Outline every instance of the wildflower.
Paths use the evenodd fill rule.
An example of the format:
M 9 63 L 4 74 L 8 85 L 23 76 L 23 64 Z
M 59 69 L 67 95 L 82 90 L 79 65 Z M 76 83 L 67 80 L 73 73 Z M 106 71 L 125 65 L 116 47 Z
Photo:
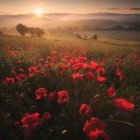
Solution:
M 56 93 L 54 92 L 50 92 L 48 95 L 48 99 L 49 101 L 53 101 Z
M 109 96 L 114 96 L 116 93 L 116 89 L 113 87 L 109 87 L 111 88 L 108 88 L 107 92 Z
M 122 71 L 119 69 L 118 70 L 117 68 L 116 73 L 118 76 L 123 75 Z
M 10 77 L 8 77 L 4 80 L 4 84 L 9 85 L 11 85 L 15 83 L 15 82 L 14 78 Z
M 94 77 L 94 73 L 92 72 L 88 72 L 86 76 L 87 79 L 89 80 L 93 78 Z
M 52 54 L 52 55 L 56 55 L 57 53 L 57 51 L 53 51 Z
M 84 126 L 83 131 L 88 135 L 89 135 L 91 131 L 95 131 L 96 128 L 97 130 L 97 128 L 104 131 L 106 127 L 106 124 L 101 120 L 97 118 L 93 117 L 88 120 L 86 122 Z
M 84 126 L 83 131 L 89 136 L 90 140 L 100 140 L 98 139 L 106 140 L 110 140 L 110 139 L 109 135 L 104 132 L 106 127 L 106 124 L 101 120 L 97 118 L 93 117 L 88 120 L 86 122 Z
M 83 74 L 75 73 L 76 74 L 72 74 L 73 81 L 75 82 L 79 80 L 83 80 Z
M 95 131 L 91 131 L 89 135 L 90 140 L 110 140 L 110 136 L 104 132 L 104 131 L 99 129 L 95 129 Z
M 105 73 L 105 69 L 100 67 L 100 68 L 97 69 L 97 73 L 100 75 L 106 74 Z
M 46 97 L 47 95 L 47 90 L 44 88 L 38 88 L 35 93 L 36 99 L 41 99 L 42 97 Z
M 93 110 L 92 109 L 89 105 L 86 104 L 82 104 L 80 108 L 79 112 L 82 116 L 86 116 L 89 117 L 91 115 Z
M 33 67 L 29 67 L 28 71 L 29 69 L 29 72 L 34 73 L 38 71 L 38 68 L 35 66 L 31 66 Z
M 28 77 L 24 74 L 18 74 L 16 77 L 17 80 L 20 81 L 18 80 L 22 80 Z
M 63 73 L 64 69 L 63 66 L 58 66 L 58 71 L 61 73 Z
M 40 58 L 39 62 L 42 63 L 44 62 L 44 58 Z
M 52 59 L 53 62 L 56 63 L 57 63 L 58 59 L 57 60 L 57 56 L 53 56 Z
M 49 112 L 45 112 L 42 117 L 41 120 L 42 123 L 48 120 L 52 120 L 50 119 L 52 118 L 50 113 Z
M 101 83 L 105 83 L 106 81 L 106 77 L 98 76 L 97 77 L 97 82 Z
M 119 80 L 122 81 L 124 79 L 124 75 L 123 74 L 119 76 Z
M 33 114 L 29 115 L 31 114 L 26 114 L 21 120 L 22 125 L 23 123 L 24 133 L 23 131 L 24 137 L 29 138 L 32 134 L 33 129 L 35 129 L 40 123 L 39 113 L 38 112 Z
M 49 63 L 48 63 L 44 66 L 47 68 L 52 68 L 52 65 Z
M 97 69 L 99 67 L 99 63 L 98 65 L 95 61 L 90 61 L 90 68 L 93 70 Z
M 21 120 L 21 121 L 23 125 L 23 127 L 29 126 L 33 127 L 38 126 L 40 121 L 39 117 L 39 113 L 38 112 L 33 114 L 29 115 L 31 114 L 26 114 Z
M 80 57 L 81 62 L 83 62 L 87 61 L 87 57 L 83 56 L 85 57 Z
M 125 112 L 128 112 L 133 110 L 134 108 L 134 104 L 123 98 L 116 98 L 114 101 L 114 106 L 119 109 L 120 109 Z
M 73 65 L 73 69 L 78 72 L 78 71 L 87 67 L 87 64 L 85 63 L 78 63 Z
M 118 67 L 121 66 L 121 59 L 120 58 L 116 58 L 115 63 L 116 61 L 116 64 Z
M 63 104 L 69 102 L 69 95 L 68 91 L 64 90 L 62 90 L 58 92 L 58 98 L 57 102 L 60 104 Z

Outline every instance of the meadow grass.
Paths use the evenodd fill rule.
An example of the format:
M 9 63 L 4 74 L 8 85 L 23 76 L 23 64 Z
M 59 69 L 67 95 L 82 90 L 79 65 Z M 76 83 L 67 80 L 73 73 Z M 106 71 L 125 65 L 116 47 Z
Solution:
M 123 41 L 117 42 L 86 40 L 81 40 L 74 37 L 70 39 L 65 38 L 55 39 L 38 39 L 26 37 L 8 36 L 1 36 L 0 39 L 0 90 L 1 120 L 4 120 L 0 128 L 3 129 L 2 138 L 6 133 L 7 130 L 9 134 L 4 138 L 9 139 L 23 139 L 23 134 L 20 128 L 13 129 L 13 124 L 16 120 L 20 121 L 23 116 L 27 113 L 31 113 L 38 112 L 42 115 L 46 111 L 50 112 L 53 117 L 52 121 L 47 123 L 36 130 L 38 133 L 33 133 L 30 139 L 56 139 L 76 138 L 80 140 L 83 136 L 83 139 L 88 139 L 88 137 L 82 133 L 83 126 L 87 118 L 81 117 L 78 112 L 81 104 L 85 103 L 90 105 L 93 109 L 93 116 L 97 117 L 105 121 L 108 125 L 107 132 L 113 140 L 116 140 L 126 138 L 130 140 L 134 139 L 134 135 L 129 134 L 133 128 L 129 123 L 133 124 L 136 128 L 140 128 L 140 113 L 137 111 L 140 106 L 139 99 L 140 95 L 140 81 L 139 83 L 140 75 L 140 44 L 134 45 L 128 42 L 124 44 Z M 87 65 L 90 61 L 94 61 L 97 63 L 103 63 L 102 67 L 105 69 L 105 76 L 107 79 L 106 83 L 99 84 L 95 79 L 89 80 L 85 78 L 74 83 L 71 74 L 77 73 L 72 67 L 64 69 L 63 66 L 68 64 L 71 57 L 79 58 L 77 57 L 87 57 Z M 46 88 L 50 92 L 55 91 L 68 90 L 70 94 L 70 102 L 67 104 L 62 106 L 57 104 L 57 102 L 50 103 L 47 98 L 39 100 L 35 99 L 35 90 L 42 87 Z M 133 111 L 125 113 L 114 108 L 113 104 L 113 100 L 118 97 L 127 99 L 135 104 L 135 108 Z M 29 76 L 29 68 L 33 66 L 38 67 L 40 72 L 22 81 L 18 81 L 11 85 L 3 85 L 4 80 L 8 77 L 12 77 L 16 79 L 16 75 L 22 73 Z M 116 90 L 116 95 L 112 97 L 107 96 L 107 89 L 111 86 L 115 86 Z M 120 81 L 116 73 L 116 69 L 121 69 L 124 75 L 124 80 Z M 45 68 L 45 64 L 49 62 L 47 57 L 52 57 L 53 61 L 50 61 L 52 68 Z M 61 137 L 61 130 L 67 129 L 69 133 Z M 77 71 L 86 75 L 88 70 L 82 69 Z M 99 101 L 94 102 L 93 99 L 99 94 Z M 117 59 L 121 63 L 118 67 L 116 63 Z M 55 50 L 58 54 L 52 54 Z M 23 72 L 18 69 L 23 68 Z M 66 59 L 67 55 L 69 56 L 68 60 Z M 51 127 L 52 133 L 50 130 Z

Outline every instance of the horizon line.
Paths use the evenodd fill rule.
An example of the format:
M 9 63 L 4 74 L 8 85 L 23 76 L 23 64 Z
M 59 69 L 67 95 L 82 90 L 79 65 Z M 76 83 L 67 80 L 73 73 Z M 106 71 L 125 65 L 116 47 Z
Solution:
M 140 15 L 140 13 L 124 13 L 110 12 L 96 12 L 82 13 L 75 13 L 61 12 L 57 12 L 59 13 L 53 12 L 47 12 L 49 13 L 45 12 L 47 13 L 43 13 L 43 15 L 50 14 L 75 14 L 79 15 L 77 14 L 82 15 L 95 14 L 108 14 L 121 15 Z M 0 16 L 8 16 L 12 15 L 10 16 L 23 15 L 36 15 L 33 13 L 25 13 L 11 14 L 1 14 L 0 12 Z

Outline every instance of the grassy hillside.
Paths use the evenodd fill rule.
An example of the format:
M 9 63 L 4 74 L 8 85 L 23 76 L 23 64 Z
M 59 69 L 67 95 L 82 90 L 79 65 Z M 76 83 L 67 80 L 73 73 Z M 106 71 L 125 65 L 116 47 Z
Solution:
M 139 140 L 139 135 L 138 131 L 140 127 L 140 110 L 139 112 L 140 104 L 139 98 L 140 84 L 140 44 L 128 41 L 101 40 L 97 41 L 93 40 L 85 40 L 77 39 L 74 35 L 61 33 L 62 34 L 53 34 L 54 38 L 46 39 L 37 39 L 28 37 L 10 36 L 0 36 L 0 107 L 0 138 L 7 140 L 13 139 L 22 140 L 28 139 L 35 140 L 43 139 L 56 140 L 68 140 L 72 139 L 81 140 L 88 140 L 87 125 L 88 122 L 91 118 L 96 120 L 90 123 L 95 127 L 100 128 L 98 133 L 102 134 L 101 138 L 110 138 L 113 140 L 123 139 L 132 140 Z M 97 122 L 97 126 L 93 124 Z M 94 129 L 91 126 L 90 129 Z

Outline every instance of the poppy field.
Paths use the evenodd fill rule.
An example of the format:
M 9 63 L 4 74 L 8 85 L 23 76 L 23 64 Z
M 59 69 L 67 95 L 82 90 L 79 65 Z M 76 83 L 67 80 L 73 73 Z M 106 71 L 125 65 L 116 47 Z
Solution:
M 115 44 L 108 44 L 104 42 L 77 40 L 72 42 L 55 40 L 48 40 L 28 38 L 18 37 L 2 36 L 0 39 L 0 140 L 81 140 L 140 140 L 140 50 L 139 46 Z

